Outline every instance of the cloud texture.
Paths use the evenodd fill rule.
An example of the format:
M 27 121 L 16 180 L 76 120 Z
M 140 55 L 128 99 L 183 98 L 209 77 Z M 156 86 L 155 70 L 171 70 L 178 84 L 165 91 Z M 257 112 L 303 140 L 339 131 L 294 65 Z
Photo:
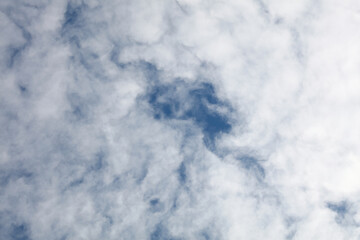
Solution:
M 99 1 L 1 0 L 0 6 L 0 238 L 21 240 L 52 239 L 66 240 L 77 239 L 215 239 L 354 240 L 360 237 L 360 32 L 360 5 L 358 1 L 310 0 L 296 2 L 273 0 L 217 1 L 194 0 L 152 1 L 141 0 Z

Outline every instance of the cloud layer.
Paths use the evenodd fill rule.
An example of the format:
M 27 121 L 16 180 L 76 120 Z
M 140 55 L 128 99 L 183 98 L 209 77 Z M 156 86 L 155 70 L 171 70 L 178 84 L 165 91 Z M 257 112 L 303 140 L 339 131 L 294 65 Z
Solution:
M 357 1 L 299 1 L 295 3 L 275 0 L 231 1 L 176 0 L 172 1 L 98 1 L 2 0 L 0 4 L 0 125 L 0 239 L 68 239 L 295 239 L 358 239 L 360 235 L 360 34 L 358 30 L 360 5 Z

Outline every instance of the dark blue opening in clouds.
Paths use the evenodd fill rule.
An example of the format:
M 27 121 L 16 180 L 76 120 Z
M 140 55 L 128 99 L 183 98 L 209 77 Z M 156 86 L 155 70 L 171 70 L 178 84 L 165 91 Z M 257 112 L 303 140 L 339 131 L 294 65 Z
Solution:
M 179 240 L 179 238 L 172 237 L 169 232 L 167 228 L 160 223 L 155 227 L 155 229 L 152 233 L 150 237 L 151 240 Z
M 165 85 L 156 85 L 153 87 L 148 95 L 148 101 L 152 108 L 154 118 L 159 120 L 164 119 L 192 120 L 202 131 L 204 136 L 204 142 L 207 147 L 212 150 L 214 150 L 216 137 L 223 133 L 229 133 L 232 127 L 229 118 L 223 113 L 218 110 L 221 109 L 228 109 L 228 106 L 216 96 L 214 86 L 210 83 L 202 83 L 196 86 L 189 86 L 180 81 L 178 81 L 173 84 Z
M 78 23 L 81 16 L 82 6 L 76 6 L 72 4 L 69 3 L 67 6 L 64 18 L 63 28 L 70 27 L 68 26 L 73 26 Z
M 337 214 L 337 216 L 343 218 L 348 211 L 348 206 L 347 202 L 343 201 L 336 203 L 327 203 L 327 207 L 331 210 Z
M 19 225 L 14 224 L 13 226 L 12 224 L 10 236 L 11 240 L 30 240 L 28 233 L 27 225 L 23 224 L 19 224 Z

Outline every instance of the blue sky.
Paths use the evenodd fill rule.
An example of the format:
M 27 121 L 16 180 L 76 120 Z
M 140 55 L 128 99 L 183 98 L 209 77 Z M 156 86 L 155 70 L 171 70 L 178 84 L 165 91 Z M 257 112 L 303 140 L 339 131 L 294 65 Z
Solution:
M 275 0 L 217 1 L 195 0 L 155 1 L 101 1 L 1 0 L 0 5 L 0 171 L 0 239 L 11 240 L 147 239 L 152 240 L 179 239 L 205 239 L 348 240 L 360 238 L 360 67 L 359 3 L 355 0 L 335 1 L 307 0 L 294 2 Z

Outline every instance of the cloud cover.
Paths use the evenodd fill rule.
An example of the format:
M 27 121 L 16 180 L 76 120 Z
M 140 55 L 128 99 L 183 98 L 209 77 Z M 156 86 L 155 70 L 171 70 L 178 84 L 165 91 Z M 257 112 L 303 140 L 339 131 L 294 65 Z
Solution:
M 94 1 L 2 0 L 0 4 L 0 68 L 1 74 L 0 107 L 0 235 L 2 239 L 295 239 L 358 239 L 360 235 L 360 174 L 360 68 L 360 34 L 358 30 L 360 5 L 357 1 L 307 1 L 287 2 L 275 0 L 237 1 Z

